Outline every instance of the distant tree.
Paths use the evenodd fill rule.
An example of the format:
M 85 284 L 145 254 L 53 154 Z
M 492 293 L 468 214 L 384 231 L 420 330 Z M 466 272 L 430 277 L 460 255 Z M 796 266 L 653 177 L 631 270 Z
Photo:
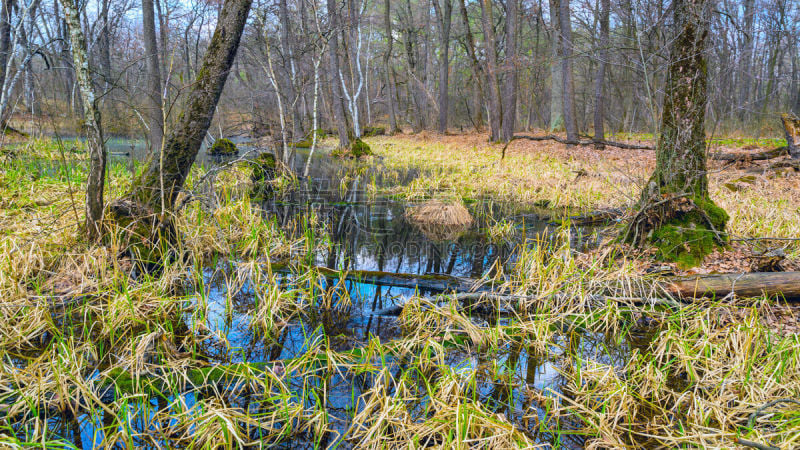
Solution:
M 161 150 L 164 131 L 164 120 L 162 102 L 162 89 L 161 72 L 155 22 L 154 0 L 142 0 L 143 37 L 144 37 L 146 75 L 146 101 L 147 107 L 146 112 L 149 141 L 151 152 L 157 152 Z
M 594 130 L 594 134 L 595 148 L 601 149 L 604 148 L 605 133 L 604 128 L 605 105 L 604 88 L 606 69 L 608 63 L 609 53 L 610 4 L 610 0 L 601 0 L 600 23 L 600 31 L 599 48 L 597 52 L 598 64 L 597 72 L 595 78 Z
M 519 15 L 518 0 L 508 0 L 507 3 L 505 36 L 506 42 L 506 75 L 504 80 L 503 95 L 502 120 L 501 139 L 506 142 L 510 141 L 513 136 L 516 123 L 517 95 L 517 86 L 518 82 L 517 69 L 517 47 Z
M 490 141 L 498 141 L 500 138 L 500 132 L 502 120 L 501 111 L 501 104 L 498 81 L 497 66 L 497 62 L 496 39 L 494 31 L 494 25 L 492 8 L 493 0 L 480 0 L 482 16 L 482 28 L 483 28 L 486 53 L 487 79 L 487 86 L 489 93 Z
M 330 30 L 329 49 L 329 58 L 330 64 L 329 69 L 329 77 L 331 83 L 333 110 L 335 117 L 339 139 L 339 146 L 342 148 L 348 148 L 350 142 L 348 134 L 347 120 L 343 102 L 342 87 L 340 82 L 339 42 L 338 38 L 339 30 L 339 12 L 336 0 L 327 0 L 327 6 Z
M 391 7 L 390 0 L 385 0 L 384 13 L 384 23 L 387 45 L 383 61 L 385 82 L 388 87 L 387 98 L 387 109 L 389 113 L 390 129 L 390 134 L 396 133 L 398 129 L 396 109 L 395 100 L 396 102 L 396 87 L 394 71 L 391 60 L 393 48 L 394 38 L 392 34 L 392 30 Z
M 449 49 L 450 33 L 452 21 L 452 16 L 453 0 L 432 0 L 437 20 L 437 27 L 439 31 L 440 50 L 439 55 L 439 81 L 438 104 L 439 113 L 438 118 L 438 130 L 441 134 L 446 132 L 448 121 L 449 63 Z
M 559 0 L 559 18 L 561 39 L 562 53 L 561 63 L 562 67 L 562 79 L 563 87 L 562 92 L 564 123 L 568 141 L 573 142 L 578 141 L 573 71 L 573 41 L 569 0 Z

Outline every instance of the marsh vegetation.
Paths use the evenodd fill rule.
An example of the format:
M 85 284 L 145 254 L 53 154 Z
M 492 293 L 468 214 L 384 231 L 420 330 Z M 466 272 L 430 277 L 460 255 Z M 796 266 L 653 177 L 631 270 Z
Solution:
M 800 9 L 790 2 L 675 0 L 669 2 L 481 0 L 388 1 L 314 0 L 137 1 L 3 0 L 0 24 L 0 309 L 0 446 L 11 448 L 786 448 L 800 447 L 800 118 Z

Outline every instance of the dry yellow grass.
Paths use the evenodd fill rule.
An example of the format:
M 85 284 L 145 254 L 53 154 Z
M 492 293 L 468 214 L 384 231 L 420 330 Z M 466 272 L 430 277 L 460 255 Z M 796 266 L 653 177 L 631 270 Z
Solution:
M 419 168 L 420 175 L 409 184 L 392 187 L 389 192 L 413 200 L 434 197 L 441 194 L 465 198 L 487 197 L 499 201 L 546 204 L 551 207 L 586 211 L 607 208 L 628 208 L 634 205 L 655 164 L 655 152 L 648 150 L 623 150 L 609 147 L 601 152 L 585 146 L 571 147 L 555 142 L 515 141 L 509 146 L 505 160 L 501 160 L 502 145 L 488 143 L 485 134 L 450 136 L 427 133 L 424 137 L 409 135 L 369 138 L 368 142 L 389 168 L 397 170 Z M 727 227 L 733 238 L 771 237 L 794 238 L 800 235 L 800 174 L 792 170 L 773 171 L 768 162 L 728 165 L 711 161 L 709 174 L 711 195 L 714 201 L 732 216 Z M 784 243 L 793 257 L 800 255 L 800 244 Z M 716 145 L 709 150 L 724 152 L 737 150 Z

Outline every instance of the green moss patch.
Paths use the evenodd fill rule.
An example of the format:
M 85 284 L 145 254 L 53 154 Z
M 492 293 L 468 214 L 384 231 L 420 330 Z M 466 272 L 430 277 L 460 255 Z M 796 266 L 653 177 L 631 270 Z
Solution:
M 210 155 L 219 156 L 226 156 L 237 155 L 239 151 L 235 144 L 227 138 L 221 138 L 216 140 L 212 146 L 209 149 L 207 153 Z
M 260 153 L 250 164 L 252 168 L 251 179 L 253 186 L 252 190 L 255 197 L 267 197 L 272 195 L 273 191 L 271 181 L 275 178 L 277 165 L 276 160 L 274 155 L 270 153 Z
M 330 155 L 338 157 L 343 157 L 360 158 L 366 156 L 370 156 L 374 154 L 371 149 L 369 145 L 360 139 L 355 139 L 352 143 L 349 149 L 338 149 L 334 150 Z
M 365 127 L 363 134 L 364 137 L 368 137 L 381 136 L 386 135 L 386 128 L 384 127 Z
M 660 259 L 676 262 L 682 268 L 694 267 L 702 263 L 703 259 L 722 244 L 724 237 L 723 232 L 729 217 L 727 213 L 708 199 L 702 198 L 691 198 L 696 207 L 680 213 L 667 221 L 653 231 L 650 241 L 659 250 L 657 255 Z

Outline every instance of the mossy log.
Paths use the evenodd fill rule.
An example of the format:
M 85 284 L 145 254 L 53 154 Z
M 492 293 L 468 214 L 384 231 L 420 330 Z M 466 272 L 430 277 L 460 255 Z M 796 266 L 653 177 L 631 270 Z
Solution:
M 673 295 L 683 298 L 694 298 L 709 297 L 722 298 L 732 293 L 739 297 L 758 297 L 764 295 L 771 297 L 779 296 L 788 299 L 800 299 L 800 272 L 755 272 L 753 273 L 719 274 L 715 275 L 701 275 L 671 278 L 663 282 L 665 289 Z
M 386 135 L 386 128 L 384 127 L 365 127 L 363 131 L 362 136 L 367 137 L 381 136 Z

